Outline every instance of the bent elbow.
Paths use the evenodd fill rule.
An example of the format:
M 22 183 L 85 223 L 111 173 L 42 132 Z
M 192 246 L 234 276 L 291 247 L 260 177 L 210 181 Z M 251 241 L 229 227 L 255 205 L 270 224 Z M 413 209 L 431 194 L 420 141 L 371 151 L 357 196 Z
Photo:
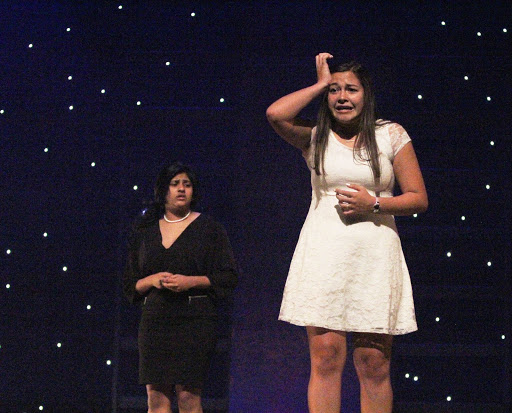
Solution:
M 267 120 L 271 123 L 273 123 L 277 121 L 277 115 L 275 111 L 272 107 L 272 105 L 267 108 L 266 113 Z
M 419 205 L 419 213 L 423 213 L 427 211 L 429 203 L 428 201 L 428 197 L 426 196 L 422 199 Z

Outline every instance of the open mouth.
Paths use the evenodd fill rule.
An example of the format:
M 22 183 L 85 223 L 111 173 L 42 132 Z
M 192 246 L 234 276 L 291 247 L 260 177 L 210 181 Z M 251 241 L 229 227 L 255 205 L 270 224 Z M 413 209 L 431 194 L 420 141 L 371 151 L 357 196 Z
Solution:
M 340 106 L 336 106 L 335 109 L 336 111 L 341 112 L 349 111 L 353 110 L 353 107 L 349 106 L 341 105 Z

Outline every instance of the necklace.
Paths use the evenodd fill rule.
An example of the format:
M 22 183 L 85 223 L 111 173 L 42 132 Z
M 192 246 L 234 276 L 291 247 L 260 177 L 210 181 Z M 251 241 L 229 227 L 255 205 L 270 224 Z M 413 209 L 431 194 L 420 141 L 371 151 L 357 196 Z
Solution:
M 166 222 L 171 223 L 175 223 L 183 221 L 188 218 L 191 213 L 191 209 L 185 216 L 179 219 L 175 220 L 170 220 L 166 217 L 165 212 L 163 217 Z

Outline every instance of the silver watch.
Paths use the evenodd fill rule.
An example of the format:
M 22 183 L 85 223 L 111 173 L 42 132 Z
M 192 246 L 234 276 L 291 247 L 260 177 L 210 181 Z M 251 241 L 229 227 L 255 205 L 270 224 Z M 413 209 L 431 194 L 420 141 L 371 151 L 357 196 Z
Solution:
M 375 202 L 373 206 L 373 213 L 378 213 L 380 210 L 380 203 L 378 197 L 376 197 L 375 200 Z

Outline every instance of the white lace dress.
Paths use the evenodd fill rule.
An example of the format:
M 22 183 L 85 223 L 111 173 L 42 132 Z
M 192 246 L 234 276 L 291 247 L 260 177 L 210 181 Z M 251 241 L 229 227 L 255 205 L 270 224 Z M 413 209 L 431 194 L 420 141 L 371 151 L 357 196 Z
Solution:
M 314 326 L 343 331 L 383 333 L 395 335 L 404 334 L 417 330 L 411 284 L 410 279 L 393 216 L 371 213 L 358 219 L 348 218 L 341 214 L 334 188 L 348 189 L 345 183 L 357 183 L 367 188 L 370 194 L 382 197 L 393 197 L 394 176 L 392 163 L 395 156 L 410 139 L 406 131 L 397 123 L 389 123 L 376 128 L 376 139 L 379 147 L 381 167 L 380 185 L 376 189 L 370 165 L 354 159 L 352 149 L 339 142 L 331 131 L 324 159 L 325 175 L 317 176 L 313 168 L 315 128 L 312 133 L 312 143 L 304 156 L 311 171 L 312 201 L 293 256 L 284 292 L 279 319 L 301 326 Z

